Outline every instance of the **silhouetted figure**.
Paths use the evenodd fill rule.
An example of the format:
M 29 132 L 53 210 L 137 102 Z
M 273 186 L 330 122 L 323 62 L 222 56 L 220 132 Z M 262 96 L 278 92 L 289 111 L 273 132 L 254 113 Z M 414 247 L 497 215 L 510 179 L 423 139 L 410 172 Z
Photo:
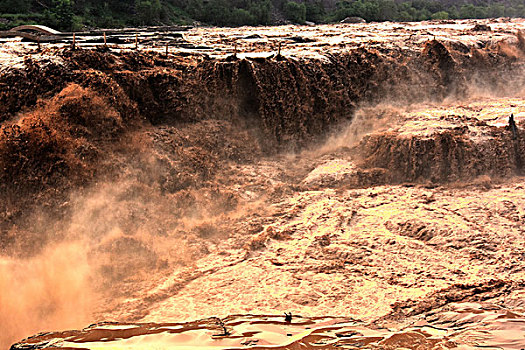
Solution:
M 292 313 L 290 312 L 289 314 L 285 312 L 285 321 L 287 322 L 291 322 L 292 320 Z
M 231 335 L 231 333 L 226 327 L 224 323 L 220 318 L 216 317 L 215 318 L 216 324 L 221 327 L 223 332 L 220 334 L 215 334 L 211 336 L 218 337 L 223 337 Z
M 518 175 L 522 175 L 523 163 L 522 157 L 521 156 L 521 152 L 520 141 L 518 137 L 519 135 L 517 126 L 515 122 L 513 114 L 509 117 L 509 119 L 507 129 L 512 132 L 512 139 L 514 140 L 513 144 L 514 148 L 515 159 L 516 171 Z
M 515 122 L 513 114 L 510 115 L 508 123 L 508 128 L 512 133 L 514 141 L 516 138 L 517 140 L 518 132 L 517 127 Z

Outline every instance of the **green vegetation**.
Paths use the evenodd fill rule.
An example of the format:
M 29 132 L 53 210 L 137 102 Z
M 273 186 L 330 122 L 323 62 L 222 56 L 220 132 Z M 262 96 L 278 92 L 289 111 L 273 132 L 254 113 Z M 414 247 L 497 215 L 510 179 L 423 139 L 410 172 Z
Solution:
M 333 1 L 333 6 L 325 7 L 331 1 L 315 0 L 103 0 L 0 0 L 0 29 L 6 29 L 23 23 L 39 23 L 63 30 L 77 30 L 93 27 L 112 27 L 179 24 L 190 24 L 196 21 L 207 24 L 223 26 L 264 25 L 274 23 L 276 19 L 285 19 L 293 23 L 302 23 L 309 21 L 320 23 L 340 21 L 346 17 L 361 17 L 368 21 L 414 21 L 434 19 L 438 20 L 466 18 L 511 17 L 525 17 L 525 4 L 523 0 L 349 0 Z
M 443 1 L 421 0 L 402 1 L 384 0 L 357 0 L 355 1 L 345 0 L 338 3 L 337 8 L 331 16 L 331 21 L 338 21 L 350 16 L 362 17 L 368 21 L 415 21 L 435 19 L 452 19 L 473 18 L 477 19 L 495 17 L 525 17 L 525 6 L 522 0 L 493 1 L 489 0 L 479 0 L 475 1 L 476 5 L 471 2 L 465 1 Z
M 246 25 L 269 24 L 270 18 L 271 4 L 269 0 L 237 0 L 233 1 L 229 0 L 189 0 L 186 5 L 181 8 L 182 11 L 188 14 L 188 16 L 200 22 L 223 26 L 237 26 Z
M 299 23 L 301 24 L 305 22 L 306 20 L 306 6 L 304 3 L 300 3 L 292 1 L 287 1 L 285 4 L 284 2 L 283 11 L 286 18 L 295 23 Z

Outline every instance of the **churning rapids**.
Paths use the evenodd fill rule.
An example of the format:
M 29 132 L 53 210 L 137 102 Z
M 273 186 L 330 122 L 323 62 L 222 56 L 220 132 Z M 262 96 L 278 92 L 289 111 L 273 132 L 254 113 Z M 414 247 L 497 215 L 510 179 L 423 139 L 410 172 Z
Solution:
M 138 348 L 375 349 L 525 349 L 525 37 L 525 19 L 293 26 L 230 29 L 196 28 L 175 36 L 143 41 L 136 51 L 133 42 L 103 48 L 79 41 L 75 50 L 62 44 L 34 45 L 9 39 L 0 43 L 0 347 L 15 349 L 71 348 L 94 349 Z

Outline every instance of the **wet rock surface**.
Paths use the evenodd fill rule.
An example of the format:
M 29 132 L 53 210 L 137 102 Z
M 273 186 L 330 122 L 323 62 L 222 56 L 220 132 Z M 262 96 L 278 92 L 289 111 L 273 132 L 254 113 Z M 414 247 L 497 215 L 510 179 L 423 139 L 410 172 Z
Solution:
M 134 51 L 124 48 L 74 50 L 51 45 L 44 54 L 19 46 L 7 55 L 12 62 L 27 54 L 17 65 L 1 65 L 0 121 L 0 292 L 0 324 L 6 328 L 0 337 L 2 347 L 39 330 L 79 328 L 98 321 L 84 330 L 40 334 L 13 345 L 13 349 L 195 346 L 199 347 L 437 349 L 460 347 L 523 348 L 524 239 L 525 201 L 523 170 L 525 99 L 523 21 L 487 20 L 491 32 L 473 30 L 474 22 L 405 24 L 342 24 L 337 26 L 219 29 L 189 31 L 184 37 L 215 49 L 213 55 L 177 47 L 166 57 L 160 49 Z M 284 39 L 288 37 L 312 39 L 283 41 L 281 55 L 255 55 L 273 38 Z M 237 56 L 227 50 L 239 33 Z M 294 315 L 290 323 L 285 322 L 284 311 Z M 515 127 L 508 123 L 512 113 Z
M 247 315 L 230 316 L 222 319 L 216 317 L 185 323 L 115 323 L 107 322 L 94 324 L 80 331 L 70 331 L 42 334 L 28 339 L 23 343 L 13 345 L 10 349 L 68 348 L 108 348 L 115 349 L 135 347 L 154 346 L 161 348 L 172 348 L 185 347 L 243 349 L 249 348 L 264 349 L 341 349 L 392 349 L 407 348 L 430 349 L 471 348 L 485 347 L 490 348 L 519 349 L 523 344 L 523 334 L 525 330 L 525 322 L 522 306 L 511 310 L 490 302 L 454 302 L 446 306 L 413 318 L 402 327 L 397 329 L 391 325 L 383 327 L 350 318 L 336 317 L 309 317 L 293 316 L 289 322 L 283 316 Z

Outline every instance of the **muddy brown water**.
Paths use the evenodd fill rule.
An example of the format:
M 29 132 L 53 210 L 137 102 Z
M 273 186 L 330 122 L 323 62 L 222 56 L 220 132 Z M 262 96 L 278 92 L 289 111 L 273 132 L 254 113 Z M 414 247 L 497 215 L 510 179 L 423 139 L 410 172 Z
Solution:
M 0 221 L 0 347 L 6 347 L 33 333 L 46 332 L 17 343 L 12 348 L 196 348 L 371 348 L 375 349 L 524 348 L 523 325 L 525 185 L 522 175 L 525 102 L 523 20 L 487 20 L 491 33 L 473 31 L 475 21 L 261 28 L 190 30 L 184 40 L 202 42 L 214 50 L 174 48 L 168 57 L 156 49 L 133 51 L 123 48 L 73 50 L 52 45 L 37 53 L 31 45 L 11 41 L 1 47 Z M 280 58 L 267 49 L 274 39 L 286 42 Z M 316 39 L 305 45 L 286 39 L 297 35 Z M 238 58 L 228 52 L 232 37 L 240 44 Z M 514 114 L 518 132 L 508 129 L 509 114 Z M 283 312 L 293 312 L 292 322 L 286 323 Z

